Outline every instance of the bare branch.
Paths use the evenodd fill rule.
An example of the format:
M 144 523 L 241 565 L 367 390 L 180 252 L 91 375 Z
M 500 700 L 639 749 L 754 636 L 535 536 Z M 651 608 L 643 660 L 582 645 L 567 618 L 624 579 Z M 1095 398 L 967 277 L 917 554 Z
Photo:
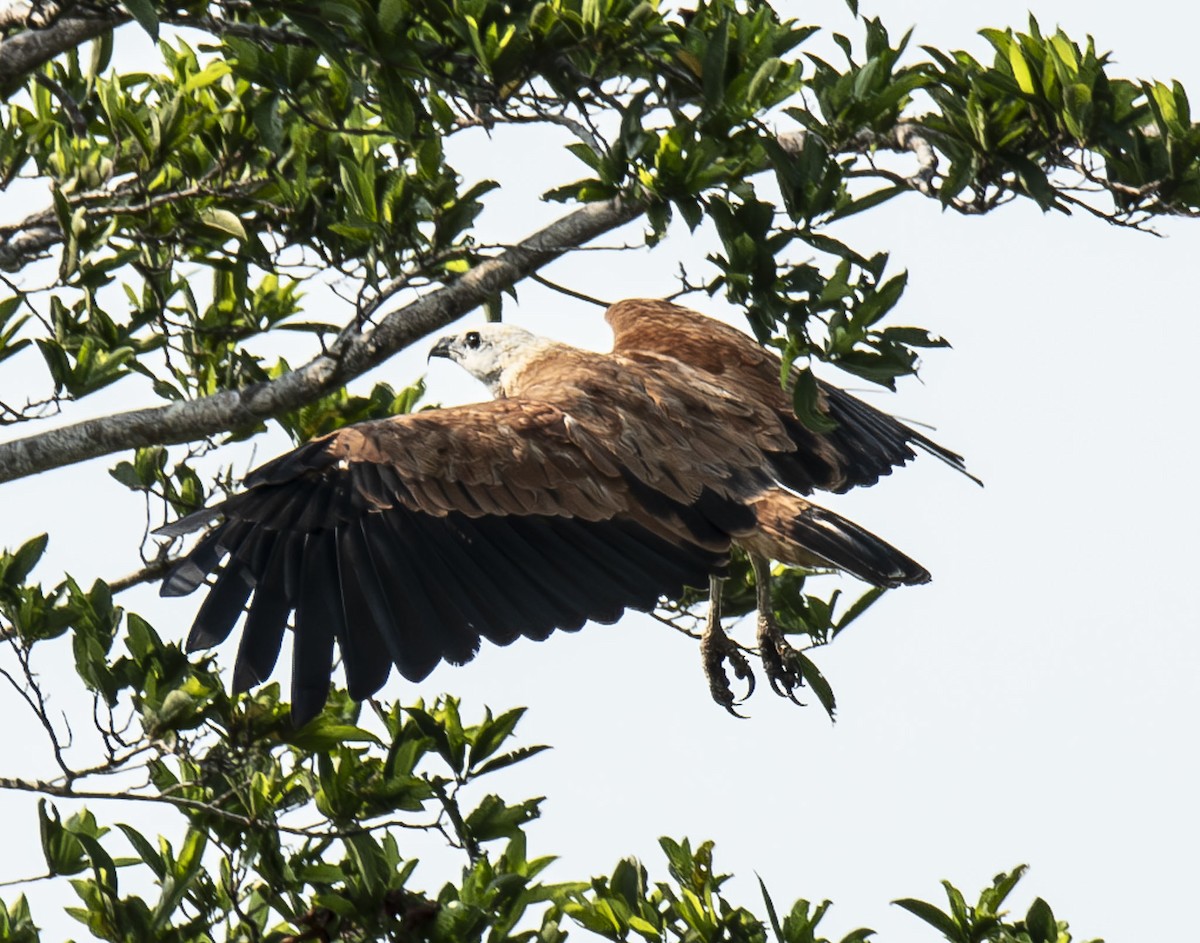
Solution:
M 224 391 L 201 399 L 111 415 L 0 444 L 0 483 L 134 447 L 187 442 L 225 431 L 250 427 L 266 419 L 297 408 L 370 369 L 427 334 L 454 321 L 482 303 L 489 296 L 512 285 L 581 244 L 637 218 L 645 211 L 645 204 L 624 197 L 585 205 L 496 257 L 483 261 L 457 280 L 391 313 L 375 329 L 343 334 L 327 353 L 276 379 L 239 390 Z
M 238 22 L 206 15 L 186 15 L 160 14 L 160 21 L 173 25 L 193 28 L 207 31 L 218 36 L 231 36 L 249 39 L 262 45 L 275 44 L 315 48 L 315 44 L 302 34 L 281 28 L 273 28 L 255 24 Z
M 547 123 L 556 124 L 568 129 L 580 140 L 597 153 L 607 153 L 608 149 L 602 140 L 582 122 L 560 112 L 538 110 L 530 114 L 502 111 L 498 114 L 488 114 L 460 118 L 454 125 L 454 130 L 464 130 L 470 128 L 481 127 L 489 130 L 497 124 L 526 124 Z
M 897 180 L 927 196 L 938 196 L 933 182 L 938 170 L 938 156 L 918 121 L 901 120 L 883 134 L 869 130 L 864 130 L 855 135 L 848 149 L 862 153 L 880 149 L 899 153 L 910 152 L 918 159 L 918 171 L 910 177 L 891 175 Z M 789 155 L 799 155 L 809 131 L 797 131 L 777 135 L 776 141 Z
M 573 298 L 593 304 L 602 308 L 608 308 L 612 302 L 599 299 L 593 296 L 583 293 L 562 285 L 535 273 L 531 273 L 530 278 L 534 281 L 552 290 Z
M 351 837 L 393 828 L 425 831 L 436 830 L 433 823 L 414 823 L 401 820 L 383 820 L 344 829 L 324 828 L 317 826 L 299 827 L 282 824 L 277 819 L 253 817 L 225 810 L 217 804 L 163 793 L 156 794 L 127 791 L 86 790 L 75 788 L 72 784 L 7 777 L 0 777 L 0 790 L 27 792 L 65 799 L 88 800 L 109 800 L 121 802 L 139 802 L 173 806 L 184 811 L 215 817 L 260 832 L 276 832 L 308 838 L 325 839 Z
M 925 196 L 937 196 L 933 183 L 938 169 L 938 158 L 931 144 L 921 131 L 920 126 L 914 122 L 900 121 L 891 130 L 891 137 L 894 148 L 900 151 L 911 151 L 918 160 L 918 172 L 909 179 L 912 186 Z

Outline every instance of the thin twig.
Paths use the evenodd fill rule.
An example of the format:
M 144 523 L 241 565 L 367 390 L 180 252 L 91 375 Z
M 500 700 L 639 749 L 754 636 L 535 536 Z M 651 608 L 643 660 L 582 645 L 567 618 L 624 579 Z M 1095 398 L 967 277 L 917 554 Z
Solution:
M 347 829 L 323 829 L 312 826 L 306 827 L 288 826 L 275 820 L 254 818 L 225 810 L 203 801 L 161 794 L 157 795 L 127 791 L 115 792 L 76 789 L 71 785 L 39 780 L 27 780 L 0 776 L 0 790 L 30 792 L 58 798 L 78 800 L 136 802 L 169 805 L 183 810 L 214 816 L 252 830 L 273 833 L 282 833 L 308 838 L 328 839 L 353 837 L 393 827 L 411 830 L 437 831 L 436 823 L 415 823 L 398 820 L 389 820 Z M 180 786 L 189 786 L 193 784 L 184 783 Z
M 613 302 L 602 300 L 554 282 L 537 273 L 531 273 L 530 278 L 534 281 L 564 295 L 596 305 L 602 308 L 608 308 Z
M 164 556 L 151 562 L 141 569 L 107 583 L 110 590 L 113 594 L 117 594 L 135 586 L 154 581 L 165 575 L 179 558 L 170 556 Z

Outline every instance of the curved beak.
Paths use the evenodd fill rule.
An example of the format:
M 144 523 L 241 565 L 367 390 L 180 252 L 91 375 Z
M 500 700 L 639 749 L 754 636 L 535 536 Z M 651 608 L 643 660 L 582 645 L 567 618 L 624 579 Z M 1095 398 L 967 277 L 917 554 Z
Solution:
M 427 361 L 431 360 L 435 357 L 441 357 L 449 359 L 451 356 L 451 346 L 454 338 L 448 336 L 439 339 L 431 350 L 428 356 Z

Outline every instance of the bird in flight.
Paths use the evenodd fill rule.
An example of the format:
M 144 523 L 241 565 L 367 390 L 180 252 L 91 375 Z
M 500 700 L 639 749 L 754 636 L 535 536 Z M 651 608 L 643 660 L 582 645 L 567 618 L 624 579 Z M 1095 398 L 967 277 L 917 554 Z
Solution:
M 422 680 L 442 659 L 459 665 L 474 657 L 483 638 L 497 644 L 579 629 L 587 621 L 614 623 L 627 608 L 648 610 L 691 587 L 711 586 L 711 605 L 701 646 L 712 697 L 732 712 L 735 702 L 724 666 L 745 677 L 750 667 L 720 626 L 720 585 L 735 545 L 748 553 L 757 581 L 759 653 L 772 688 L 788 697 L 801 682 L 791 651 L 771 616 L 769 561 L 840 569 L 878 587 L 927 583 L 925 568 L 868 531 L 806 499 L 815 490 L 838 492 L 875 482 L 924 450 L 966 475 L 963 458 L 834 386 L 819 382 L 817 406 L 833 427 L 816 432 L 796 417 L 777 356 L 732 327 L 662 300 L 628 300 L 607 309 L 615 345 L 609 354 L 581 350 L 503 323 L 486 324 L 440 339 L 429 355 L 449 358 L 490 388 L 494 400 L 354 424 L 313 440 L 251 472 L 240 493 L 170 524 L 159 532 L 176 538 L 217 521 L 163 579 L 162 595 L 183 595 L 211 582 L 186 642 L 189 652 L 222 643 L 246 611 L 233 674 L 235 693 L 262 682 L 274 669 L 290 619 L 294 631 L 291 691 L 293 720 L 302 725 L 322 710 L 328 692 L 337 646 L 351 697 L 365 699 L 383 687 L 393 665 L 408 680 Z

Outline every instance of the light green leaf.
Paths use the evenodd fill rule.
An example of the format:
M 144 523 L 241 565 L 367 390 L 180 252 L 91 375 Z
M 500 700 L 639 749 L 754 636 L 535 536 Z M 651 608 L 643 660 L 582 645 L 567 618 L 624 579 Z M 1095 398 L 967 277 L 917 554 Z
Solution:
M 225 233 L 243 242 L 247 242 L 247 233 L 239 217 L 230 211 L 214 207 L 206 207 L 199 212 L 198 217 L 204 225 Z
M 1008 49 L 1008 58 L 1015 79 L 1021 90 L 1027 94 L 1034 94 L 1036 90 L 1034 78 L 1022 51 L 1019 43 L 1014 40 L 1010 42 Z

